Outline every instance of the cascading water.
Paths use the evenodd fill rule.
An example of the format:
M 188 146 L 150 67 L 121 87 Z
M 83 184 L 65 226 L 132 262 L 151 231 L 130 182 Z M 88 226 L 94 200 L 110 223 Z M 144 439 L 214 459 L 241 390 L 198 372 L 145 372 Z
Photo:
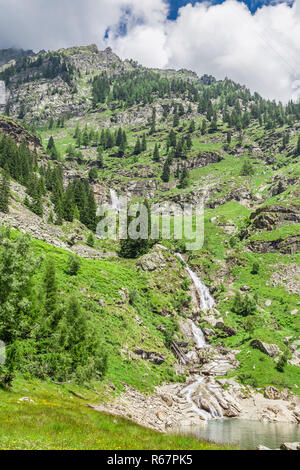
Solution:
M 1 80 L 0 83 L 0 111 L 4 111 L 5 107 L 7 103 L 8 98 L 8 94 L 6 90 L 5 82 Z
M 222 410 L 217 399 L 217 394 L 213 391 L 210 388 L 205 382 L 204 378 L 199 375 L 194 382 L 182 390 L 182 394 L 184 395 L 194 411 L 204 420 L 222 418 L 223 414 Z M 192 271 L 185 261 L 182 255 L 176 252 L 176 256 L 185 264 L 185 268 L 191 279 L 199 296 L 200 304 L 200 308 L 204 311 L 211 309 L 215 306 L 215 302 L 210 294 L 209 290 L 197 275 L 197 274 Z M 209 347 L 206 343 L 204 334 L 201 329 L 192 322 L 192 330 L 197 350 Z M 204 410 L 200 408 L 206 408 Z
M 204 334 L 200 328 L 198 327 L 193 323 L 192 326 L 192 330 L 196 345 L 197 349 L 201 349 L 207 347 Z
M 122 208 L 121 205 L 121 203 L 119 199 L 115 190 L 111 189 L 110 188 L 110 193 L 111 203 L 112 209 L 118 211 L 116 212 L 120 212 Z
M 207 287 L 198 276 L 195 272 L 193 272 L 189 266 L 186 263 L 182 255 L 178 253 L 175 255 L 185 264 L 186 270 L 188 273 L 193 282 L 200 299 L 200 306 L 203 311 L 206 311 L 210 309 L 214 308 L 215 304 L 214 300 L 210 294 L 209 290 Z

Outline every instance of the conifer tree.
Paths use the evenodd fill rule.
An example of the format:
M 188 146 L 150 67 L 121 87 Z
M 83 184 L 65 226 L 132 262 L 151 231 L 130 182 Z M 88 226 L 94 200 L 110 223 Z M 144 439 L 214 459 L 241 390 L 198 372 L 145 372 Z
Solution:
M 9 212 L 9 205 L 10 185 L 9 174 L 7 170 L 8 169 L 4 169 L 1 176 L 0 187 L 0 212 L 7 213 Z
M 139 138 L 138 138 L 135 145 L 134 152 L 135 155 L 139 155 L 141 152 L 141 143 Z
M 156 161 L 156 162 L 160 160 L 160 157 L 158 145 L 156 142 L 153 154 L 153 160 Z
M 144 133 L 143 135 L 141 147 L 141 151 L 144 152 L 147 150 L 147 145 L 146 136 Z
M 169 182 L 171 174 L 170 166 L 170 162 L 169 157 L 168 157 L 165 162 L 163 168 L 163 172 L 161 178 L 163 182 Z

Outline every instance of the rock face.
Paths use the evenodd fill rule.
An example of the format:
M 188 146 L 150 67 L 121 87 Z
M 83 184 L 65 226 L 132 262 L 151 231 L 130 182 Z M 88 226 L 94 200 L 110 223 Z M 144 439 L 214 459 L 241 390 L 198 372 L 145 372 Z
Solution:
M 157 244 L 150 253 L 147 254 L 140 258 L 137 262 L 137 266 L 142 268 L 143 271 L 153 271 L 161 269 L 166 265 L 166 260 L 164 254 L 167 251 L 166 248 L 161 245 Z
M 8 117 L 0 116 L 0 134 L 4 134 L 11 137 L 18 143 L 22 143 L 23 142 L 27 144 L 31 150 L 35 149 L 43 151 L 42 145 L 40 139 L 29 132 L 21 126 L 16 122 Z
M 258 349 L 262 352 L 271 357 L 275 357 L 280 354 L 281 351 L 280 350 L 277 345 L 273 344 L 265 343 L 260 340 L 254 340 L 251 342 L 251 346 L 254 348 Z
M 260 229 L 274 230 L 274 228 L 282 226 L 283 224 L 286 225 L 295 224 L 300 222 L 300 210 L 299 206 L 290 205 L 284 206 L 279 204 L 261 207 L 251 214 L 250 219 L 253 223 L 253 227 Z
M 279 252 L 285 254 L 289 254 L 293 255 L 297 253 L 300 249 L 300 235 L 294 235 L 296 236 L 291 236 L 284 238 L 280 238 L 276 240 L 270 241 L 265 241 L 261 240 L 255 241 L 251 241 L 248 246 L 251 251 L 258 253 L 274 253 Z

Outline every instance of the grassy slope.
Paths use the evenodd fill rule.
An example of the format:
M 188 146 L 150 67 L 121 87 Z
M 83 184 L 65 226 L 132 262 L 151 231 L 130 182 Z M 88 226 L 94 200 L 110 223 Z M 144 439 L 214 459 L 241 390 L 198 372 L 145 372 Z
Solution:
M 126 420 L 96 412 L 86 407 L 86 403 L 96 403 L 99 397 L 90 391 L 80 389 L 74 386 L 57 386 L 47 383 L 17 379 L 11 393 L 0 391 L 0 450 L 15 450 L 134 450 L 214 450 L 227 448 L 200 441 L 191 437 L 174 435 L 165 435 L 146 429 Z M 80 399 L 72 395 L 72 391 L 83 395 L 85 399 Z M 34 403 L 18 401 L 25 397 L 29 397 Z
M 277 264 L 300 263 L 299 255 L 292 256 L 277 254 L 259 254 L 244 252 L 242 243 L 233 248 L 228 244 L 231 237 L 219 224 L 209 222 L 215 215 L 222 224 L 234 222 L 238 230 L 242 228 L 252 211 L 236 202 L 232 201 L 211 210 L 207 210 L 205 216 L 205 241 L 203 249 L 193 254 L 189 262 L 199 267 L 207 284 L 214 287 L 219 267 L 214 261 L 225 263 L 228 255 L 236 259 L 235 266 L 230 266 L 230 279 L 224 279 L 225 291 L 217 293 L 220 311 L 226 318 L 226 324 L 238 328 L 238 336 L 228 339 L 217 339 L 226 345 L 240 349 L 241 368 L 238 372 L 239 378 L 244 382 L 260 386 L 270 385 L 287 386 L 297 392 L 295 385 L 299 384 L 297 367 L 289 366 L 283 375 L 275 370 L 275 362 L 249 347 L 251 339 L 258 338 L 271 343 L 277 343 L 283 352 L 289 352 L 283 339 L 287 336 L 298 337 L 300 329 L 299 317 L 290 315 L 291 311 L 297 307 L 299 300 L 297 295 L 288 293 L 283 287 L 274 287 L 268 284 Z M 224 159 L 220 162 L 190 171 L 191 186 L 184 191 L 185 193 L 209 184 L 219 188 L 217 193 L 211 194 L 211 201 L 217 201 L 235 188 L 239 191 L 246 189 L 254 194 L 259 193 L 268 198 L 265 204 L 274 203 L 286 204 L 291 201 L 296 202 L 295 194 L 297 190 L 297 185 L 291 186 L 286 192 L 274 197 L 267 196 L 272 178 L 299 174 L 299 162 L 293 158 L 287 158 L 281 154 L 277 156 L 274 165 L 266 165 L 263 159 L 252 156 L 248 146 L 263 135 L 263 129 L 256 125 L 249 126 L 245 133 L 243 146 L 239 155 L 231 155 L 222 149 L 226 141 L 226 126 L 221 125 L 217 133 L 201 136 L 199 129 L 203 117 L 195 119 L 196 131 L 193 137 L 193 149 L 188 153 L 187 158 L 195 157 L 198 153 L 209 151 L 221 153 Z M 162 143 L 166 141 L 167 131 L 172 125 L 172 116 L 169 120 L 158 123 L 158 132 L 148 138 L 148 150 L 137 157 L 129 156 L 125 159 L 111 159 L 108 152 L 105 158 L 105 168 L 99 172 L 99 178 L 113 180 L 117 177 L 116 188 L 119 181 L 126 180 L 118 171 L 128 170 L 133 178 L 137 179 L 136 169 L 138 164 L 151 169 L 162 165 L 152 162 L 152 153 L 155 143 Z M 228 280 L 233 291 L 245 285 L 249 286 L 252 294 L 257 296 L 260 310 L 256 317 L 256 326 L 249 331 L 241 318 L 231 312 L 232 298 L 227 296 Z M 249 240 L 272 240 L 299 233 L 299 224 L 281 227 L 270 232 L 255 232 Z M 57 135 L 59 148 L 62 152 L 67 142 L 73 141 L 72 136 L 75 123 L 71 120 L 63 131 L 54 131 L 54 134 L 64 133 L 65 137 Z M 250 158 L 255 168 L 255 175 L 251 177 L 241 177 L 240 172 L 245 158 Z M 133 147 L 137 136 L 145 133 L 145 126 L 135 126 L 133 131 L 127 127 L 129 145 Z M 164 198 L 184 192 L 176 188 L 163 192 Z M 251 275 L 252 265 L 257 261 L 261 267 L 259 275 Z M 96 128 L 101 115 L 91 116 L 91 126 Z M 233 136 L 229 151 L 235 149 L 237 136 Z M 186 135 L 188 124 L 181 120 L 182 132 Z M 45 143 L 49 137 L 49 131 L 41 130 Z M 266 299 L 272 300 L 272 307 L 265 307 Z M 89 120 L 88 114 L 82 121 L 82 128 Z M 162 144 L 162 162 L 165 157 Z M 275 322 L 279 327 L 278 332 L 274 327 Z

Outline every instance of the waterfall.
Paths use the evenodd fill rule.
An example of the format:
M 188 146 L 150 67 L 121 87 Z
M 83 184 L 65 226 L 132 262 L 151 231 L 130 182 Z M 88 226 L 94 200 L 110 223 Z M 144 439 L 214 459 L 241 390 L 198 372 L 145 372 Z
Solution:
M 201 418 L 205 420 L 223 418 L 223 413 L 221 407 L 218 401 L 219 396 L 215 391 L 211 390 L 209 385 L 205 383 L 204 377 L 198 376 L 193 382 L 182 390 L 182 393 L 192 408 Z M 178 253 L 174 254 L 185 264 L 186 271 L 192 280 L 200 300 L 200 306 L 203 311 L 207 311 L 215 306 L 215 302 L 210 294 L 209 290 L 197 275 L 196 273 L 192 271 L 185 261 L 182 255 Z M 193 321 L 192 326 L 192 330 L 197 350 L 210 347 L 206 343 L 204 334 L 200 328 L 198 328 Z
M 110 188 L 110 193 L 111 203 L 112 209 L 118 211 L 116 212 L 120 212 L 122 208 L 121 205 L 121 203 L 119 199 L 115 190 L 111 189 Z
M 191 406 L 194 411 L 204 420 L 223 418 L 223 413 L 221 408 L 217 400 L 214 395 L 210 392 L 209 387 L 205 385 L 205 381 L 204 377 L 199 376 L 193 383 L 184 388 L 181 392 L 182 395 L 184 395 L 187 401 Z
M 182 255 L 178 253 L 175 255 L 182 261 L 183 261 L 186 267 L 186 270 L 188 273 L 193 282 L 200 299 L 200 305 L 202 310 L 205 311 L 214 308 L 215 304 L 214 300 L 210 294 L 209 290 L 207 287 L 198 276 L 186 263 Z
M 0 81 L 0 111 L 3 108 L 4 111 L 7 101 L 8 97 L 8 92 L 7 94 L 6 89 L 5 82 L 1 80 Z
M 193 323 L 192 326 L 192 330 L 196 345 L 197 348 L 200 349 L 207 347 L 204 334 L 200 328 L 195 325 L 195 323 Z

